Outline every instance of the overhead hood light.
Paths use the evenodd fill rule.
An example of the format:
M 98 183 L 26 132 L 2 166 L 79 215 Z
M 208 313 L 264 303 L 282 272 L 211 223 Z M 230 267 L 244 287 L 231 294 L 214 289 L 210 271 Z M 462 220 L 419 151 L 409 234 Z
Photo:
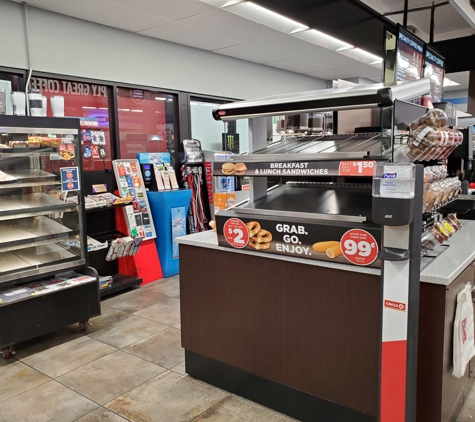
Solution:
M 373 54 L 359 48 L 352 49 L 341 51 L 339 53 L 353 59 L 380 69 L 382 68 L 383 59 Z
M 296 37 L 303 40 L 333 51 L 341 51 L 354 48 L 351 44 L 346 43 L 324 33 L 314 29 L 311 29 L 303 31 L 297 33 L 293 33 L 292 36 Z
M 444 87 L 453 86 L 457 86 L 461 84 L 459 83 L 454 81 L 449 79 L 450 78 L 444 77 L 444 81 L 443 85 Z
M 221 7 L 226 9 L 225 10 L 245 18 L 287 34 L 292 34 L 309 29 L 309 27 L 286 17 L 253 3 L 248 1 L 243 1 L 229 6 L 226 4 Z

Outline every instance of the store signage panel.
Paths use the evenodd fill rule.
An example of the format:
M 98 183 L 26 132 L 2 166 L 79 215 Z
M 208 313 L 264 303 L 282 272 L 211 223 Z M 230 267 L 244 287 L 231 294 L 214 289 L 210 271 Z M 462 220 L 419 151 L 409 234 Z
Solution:
M 402 82 L 416 80 L 421 78 L 423 62 L 424 43 L 415 36 L 409 32 L 400 27 L 399 27 L 397 48 L 396 67 L 395 72 L 396 78 L 396 82 Z
M 431 98 L 433 103 L 443 102 L 443 87 L 445 72 L 445 59 L 439 54 L 434 50 L 427 46 L 425 54 L 425 60 L 424 77 L 430 79 L 431 85 Z
M 79 174 L 78 167 L 69 167 L 60 169 L 61 189 L 63 191 L 76 191 L 80 190 L 79 179 Z
M 311 176 L 373 176 L 376 162 L 372 160 L 357 160 L 353 161 L 303 161 L 281 162 L 248 162 L 244 163 L 234 162 L 214 162 L 214 175 L 219 176 L 223 175 L 228 176 L 298 176 L 302 177 Z
M 218 242 L 220 246 L 251 251 L 257 253 L 270 253 L 330 262 L 363 266 L 381 267 L 381 263 L 377 256 L 380 249 L 379 240 L 381 236 L 381 229 L 370 224 L 363 224 L 353 223 L 343 224 L 337 221 L 316 222 L 308 220 L 284 220 L 274 217 L 268 217 L 258 214 L 250 215 L 238 214 L 228 211 L 221 211 L 215 215 L 217 226 Z

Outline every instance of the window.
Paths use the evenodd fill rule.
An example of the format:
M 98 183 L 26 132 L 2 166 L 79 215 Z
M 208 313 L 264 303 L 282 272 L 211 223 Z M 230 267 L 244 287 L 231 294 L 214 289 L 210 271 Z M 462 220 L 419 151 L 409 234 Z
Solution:
M 172 167 L 174 155 L 174 143 L 175 105 L 176 99 L 174 95 L 140 89 L 118 88 L 118 107 L 120 142 L 120 157 L 127 159 L 136 158 L 136 154 L 142 152 L 169 152 L 172 157 Z
M 51 106 L 51 96 L 64 96 L 64 117 L 76 117 L 83 119 L 82 126 L 82 150 L 83 170 L 88 171 L 95 171 L 107 169 L 111 169 L 112 151 L 111 146 L 109 120 L 109 90 L 107 86 L 95 84 L 47 78 L 31 77 L 30 89 L 39 89 L 47 99 L 47 117 L 53 117 Z

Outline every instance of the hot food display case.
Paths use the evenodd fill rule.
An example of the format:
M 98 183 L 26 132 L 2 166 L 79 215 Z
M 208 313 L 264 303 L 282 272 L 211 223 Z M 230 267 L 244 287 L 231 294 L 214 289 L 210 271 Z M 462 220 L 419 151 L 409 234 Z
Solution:
M 10 357 L 13 344 L 47 333 L 79 321 L 82 329 L 86 329 L 88 318 L 100 314 L 97 272 L 87 266 L 86 240 L 82 188 L 82 172 L 80 156 L 79 123 L 78 119 L 60 119 L 7 116 L 0 116 L 0 327 L 0 344 L 4 357 Z
M 456 295 L 467 282 L 473 282 L 475 253 L 469 246 L 475 225 L 468 221 L 459 221 L 448 209 L 460 190 L 460 181 L 446 177 L 445 160 L 461 141 L 458 133 L 447 127 L 442 115 L 408 101 L 430 91 L 429 79 L 387 85 L 379 84 L 278 96 L 222 105 L 212 112 L 218 120 L 249 118 L 251 153 L 215 159 L 214 174 L 250 177 L 250 200 L 216 214 L 216 230 L 179 238 L 182 345 L 185 349 L 186 373 L 304 421 L 449 421 L 461 406 L 470 383 L 471 362 L 461 378 L 452 376 L 452 345 Z M 346 111 L 350 111 L 353 133 L 313 133 L 284 136 L 277 142 L 268 143 L 267 116 L 337 111 L 339 128 Z M 377 112 L 378 125 L 359 124 L 359 117 L 369 109 Z

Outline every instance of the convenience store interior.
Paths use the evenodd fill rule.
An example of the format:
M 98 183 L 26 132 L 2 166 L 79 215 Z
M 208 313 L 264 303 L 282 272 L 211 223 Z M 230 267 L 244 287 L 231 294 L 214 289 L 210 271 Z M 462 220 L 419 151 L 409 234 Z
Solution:
M 202 140 L 203 150 L 220 151 L 223 123 L 212 118 L 212 107 L 234 100 L 245 100 L 273 95 L 330 88 L 338 80 L 362 85 L 382 82 L 381 42 L 374 39 L 381 31 L 381 14 L 393 25 L 404 23 L 423 41 L 429 42 L 431 35 L 430 9 L 411 11 L 405 23 L 403 16 L 404 0 L 335 1 L 330 7 L 327 1 L 286 0 L 259 0 L 252 2 L 228 0 L 0 0 L 0 16 L 6 16 L 0 27 L 1 44 L 0 81 L 5 74 L 18 75 L 51 95 L 70 95 L 71 103 L 76 95 L 103 89 L 102 95 L 79 100 L 68 112 L 74 117 L 80 108 L 84 116 L 102 119 L 101 130 L 105 130 L 109 157 L 103 161 L 85 163 L 85 171 L 111 170 L 113 158 L 135 158 L 135 153 L 160 145 L 161 152 L 180 151 L 180 140 L 193 137 Z M 293 421 L 290 417 L 193 378 L 185 372 L 185 353 L 181 345 L 180 299 L 179 276 L 172 276 L 131 288 L 101 300 L 101 316 L 92 318 L 86 334 L 75 324 L 56 332 L 19 344 L 10 360 L 0 359 L 0 421 L 165 421 L 202 422 Z M 472 40 L 475 30 L 449 2 L 439 1 L 435 13 L 434 45 L 450 52 L 458 39 Z M 448 56 L 444 100 L 454 103 L 465 125 L 475 123 L 467 114 L 470 101 L 471 56 L 456 62 Z M 454 422 L 467 422 L 475 419 L 475 390 L 473 386 Z M 249 151 L 248 120 L 237 121 L 236 132 L 240 134 L 240 153 Z M 161 116 L 148 130 L 145 148 L 137 129 L 146 118 Z M 147 92 L 144 103 L 137 104 L 128 94 L 132 89 Z M 409 0 L 409 8 L 424 8 L 433 5 L 429 0 Z M 178 175 L 180 165 L 177 155 L 173 166 Z M 263 8 L 279 13 L 267 15 Z

